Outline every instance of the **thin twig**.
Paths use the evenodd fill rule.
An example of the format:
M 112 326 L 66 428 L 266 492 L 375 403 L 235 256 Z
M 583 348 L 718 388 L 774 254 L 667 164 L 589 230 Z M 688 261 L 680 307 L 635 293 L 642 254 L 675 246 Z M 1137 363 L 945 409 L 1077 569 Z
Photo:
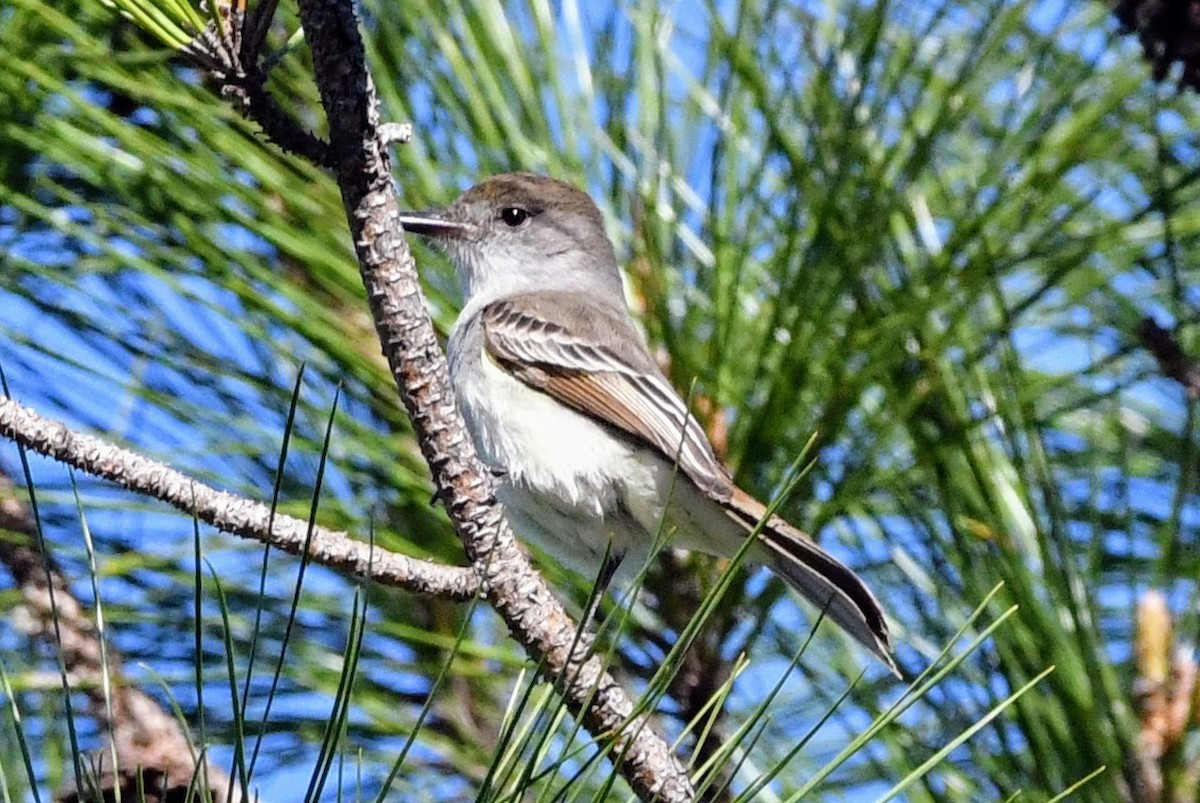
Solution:
M 213 22 L 182 50 L 182 55 L 210 73 L 220 84 L 221 94 L 231 99 L 242 115 L 260 126 L 266 138 L 287 152 L 296 154 L 320 166 L 328 166 L 328 145 L 282 109 L 266 89 L 270 65 L 261 58 L 261 50 L 277 4 L 274 0 L 267 0 L 247 15 L 241 7 L 220 6 L 216 12 L 224 15 L 224 25 L 218 26 Z
M 1174 332 L 1161 326 L 1152 318 L 1146 317 L 1140 322 L 1139 335 L 1144 345 L 1156 359 L 1163 373 L 1183 385 L 1188 397 L 1192 399 L 1200 398 L 1200 361 L 1189 358 L 1180 346 Z
M 91 435 L 74 432 L 61 423 L 50 420 L 12 400 L 0 397 L 0 434 L 37 453 L 58 460 L 88 474 L 108 479 L 130 490 L 158 499 L 225 532 L 253 539 L 297 556 L 302 551 L 310 526 L 308 522 L 275 512 L 273 527 L 267 528 L 272 515 L 269 506 L 212 488 L 172 468 Z M 402 588 L 410 591 L 462 601 L 475 596 L 479 585 L 477 576 L 470 568 L 448 566 L 405 556 L 354 540 L 347 534 L 313 525 L 309 556 L 315 563 L 359 577 L 369 576 L 374 583 Z

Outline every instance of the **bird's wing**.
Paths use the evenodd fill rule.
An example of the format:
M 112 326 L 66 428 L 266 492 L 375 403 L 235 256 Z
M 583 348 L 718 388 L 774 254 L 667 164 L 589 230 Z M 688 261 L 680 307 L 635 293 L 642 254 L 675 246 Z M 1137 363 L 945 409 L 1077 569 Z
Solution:
M 734 490 L 730 476 L 715 456 L 703 430 L 654 363 L 626 311 L 606 308 L 589 295 L 546 291 L 515 296 L 488 304 L 480 313 L 486 351 L 492 360 L 519 380 L 587 416 L 659 451 L 665 458 L 677 462 L 682 472 L 716 500 L 726 501 Z

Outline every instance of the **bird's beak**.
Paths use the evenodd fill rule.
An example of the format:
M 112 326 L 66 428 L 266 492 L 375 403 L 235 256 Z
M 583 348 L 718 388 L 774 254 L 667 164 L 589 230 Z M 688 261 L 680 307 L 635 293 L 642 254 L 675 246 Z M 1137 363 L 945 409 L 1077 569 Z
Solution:
M 447 219 L 438 212 L 399 212 L 400 223 L 407 232 L 423 236 L 441 239 L 454 238 L 466 233 L 469 227 L 465 224 Z

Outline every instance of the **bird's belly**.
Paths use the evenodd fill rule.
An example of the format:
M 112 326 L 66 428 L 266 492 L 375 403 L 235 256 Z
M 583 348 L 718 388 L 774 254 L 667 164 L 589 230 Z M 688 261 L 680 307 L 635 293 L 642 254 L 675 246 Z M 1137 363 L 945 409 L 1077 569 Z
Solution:
M 601 517 L 617 509 L 619 484 L 635 449 L 597 423 L 519 381 L 495 365 L 489 358 L 480 354 L 481 372 L 473 372 L 457 387 L 467 423 L 482 458 L 494 468 L 502 469 L 511 485 L 534 489 L 560 500 L 565 506 Z

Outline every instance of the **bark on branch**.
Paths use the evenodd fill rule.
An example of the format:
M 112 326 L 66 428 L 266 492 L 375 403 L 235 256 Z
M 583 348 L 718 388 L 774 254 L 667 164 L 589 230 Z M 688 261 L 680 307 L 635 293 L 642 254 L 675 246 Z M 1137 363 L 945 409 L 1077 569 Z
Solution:
M 90 435 L 74 432 L 61 423 L 50 420 L 12 400 L 0 396 L 0 434 L 42 455 L 62 462 L 88 474 L 108 479 L 128 489 L 161 500 L 223 531 L 256 540 L 297 556 L 303 552 L 307 540 L 309 558 L 319 564 L 357 577 L 369 577 L 375 583 L 403 588 L 415 592 L 462 600 L 471 599 L 478 589 L 478 578 L 470 568 L 449 566 L 412 558 L 352 539 L 347 533 L 324 529 L 306 522 L 271 510 L 268 506 L 211 488 L 169 467 Z

